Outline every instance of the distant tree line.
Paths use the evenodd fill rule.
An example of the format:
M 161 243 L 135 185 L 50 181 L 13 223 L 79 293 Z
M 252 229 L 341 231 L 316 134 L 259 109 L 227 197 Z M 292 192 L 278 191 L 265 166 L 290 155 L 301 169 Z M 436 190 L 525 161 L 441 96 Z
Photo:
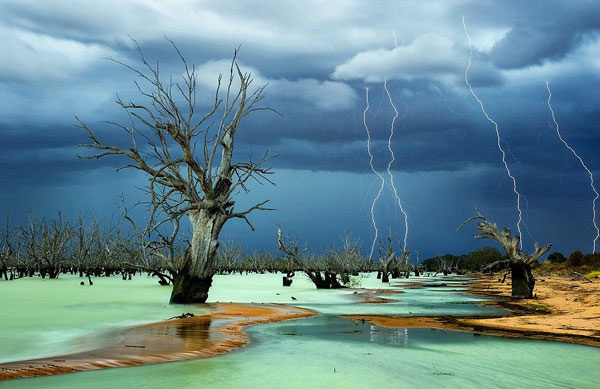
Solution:
M 426 271 L 433 272 L 445 273 L 460 272 L 479 272 L 484 267 L 497 261 L 506 259 L 497 248 L 491 247 L 484 247 L 465 254 L 453 255 L 455 254 L 446 254 L 429 258 L 423 261 L 422 265 Z M 563 268 L 589 268 L 589 270 L 600 268 L 600 254 L 596 253 L 592 254 L 585 254 L 580 251 L 574 251 L 567 257 L 563 254 L 559 252 L 554 252 L 548 255 L 547 259 L 536 265 L 544 267 L 552 266 L 558 269 Z
M 85 278 L 121 275 L 124 280 L 129 280 L 134 275 L 144 273 L 157 277 L 161 285 L 171 285 L 185 264 L 185 257 L 190 254 L 185 234 L 177 238 L 159 231 L 141 231 L 126 213 L 123 218 L 111 225 L 105 225 L 92 216 L 86 217 L 80 216 L 76 222 L 69 222 L 60 213 L 52 220 L 30 218 L 25 225 L 11 226 L 9 218 L 0 229 L 0 279 L 13 280 L 25 277 L 57 278 L 62 274 L 73 274 Z M 349 276 L 378 269 L 378 264 L 372 264 L 360 251 L 356 243 L 347 236 L 341 248 L 332 248 L 321 254 L 305 254 L 303 260 L 303 267 L 286 257 L 278 257 L 269 252 L 259 251 L 249 255 L 245 253 L 242 247 L 229 242 L 220 245 L 215 263 L 215 274 L 280 272 L 288 275 L 308 269 L 340 275 L 342 284 L 350 283 Z
M 62 274 L 75 274 L 85 278 L 119 275 L 126 281 L 134 275 L 143 273 L 156 277 L 161 285 L 170 285 L 184 265 L 189 246 L 185 241 L 185 234 L 176 240 L 158 230 L 151 233 L 139 230 L 127 214 L 115 223 L 108 225 L 99 222 L 94 216 L 80 217 L 74 222 L 68 221 L 59 213 L 56 218 L 49 220 L 30 217 L 26 224 L 12 227 L 8 218 L 0 229 L 0 279 L 11 280 L 27 277 L 57 278 Z M 225 242 L 219 248 L 215 266 L 215 274 L 250 273 L 282 273 L 289 277 L 298 272 L 304 272 L 314 282 L 328 288 L 348 286 L 351 282 L 350 277 L 365 272 L 378 272 L 383 281 L 389 278 L 403 278 L 412 273 L 416 276 L 423 272 L 447 274 L 462 274 L 466 272 L 477 272 L 486 266 L 504 258 L 497 248 L 485 247 L 460 255 L 448 254 L 432 257 L 417 265 L 405 260 L 404 256 L 396 257 L 390 262 L 385 261 L 391 254 L 383 249 L 380 261 L 370 261 L 361 251 L 358 243 L 349 236 L 345 236 L 340 247 L 334 247 L 320 254 L 309 253 L 306 248 L 301 249 L 297 242 L 287 242 L 288 248 L 295 250 L 295 259 L 289 255 L 279 256 L 262 250 L 247 255 L 242 247 L 231 242 Z M 600 254 L 584 254 L 580 251 L 574 251 L 567 257 L 559 252 L 552 252 L 543 263 L 535 266 L 538 270 L 554 270 L 569 269 L 594 270 L 600 268 Z
M 493 247 L 484 247 L 465 254 L 455 255 L 451 254 L 447 254 L 426 259 L 422 264 L 427 271 L 434 272 L 444 272 L 448 273 L 457 271 L 462 272 L 473 272 L 480 271 L 483 266 L 494 262 L 503 259 L 503 257 L 499 250 Z
M 572 252 L 568 257 L 559 252 L 552 252 L 547 258 L 546 262 L 537 267 L 539 268 L 555 270 L 578 269 L 584 271 L 588 271 L 600 269 L 600 253 L 591 253 L 585 254 L 582 252 L 577 250 Z

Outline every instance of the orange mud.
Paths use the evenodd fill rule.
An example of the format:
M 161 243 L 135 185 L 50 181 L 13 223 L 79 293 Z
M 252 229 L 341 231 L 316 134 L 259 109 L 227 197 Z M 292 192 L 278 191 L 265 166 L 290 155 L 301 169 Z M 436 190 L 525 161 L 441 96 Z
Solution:
M 248 305 L 218 303 L 212 305 L 216 312 L 191 318 L 159 322 L 116 331 L 110 339 L 112 343 L 95 350 L 66 355 L 0 364 L 0 381 L 20 378 L 35 377 L 119 367 L 135 366 L 203 358 L 223 354 L 242 347 L 249 342 L 248 336 L 243 332 L 243 327 L 251 325 L 277 322 L 313 316 L 317 314 L 311 310 L 283 305 L 255 306 Z

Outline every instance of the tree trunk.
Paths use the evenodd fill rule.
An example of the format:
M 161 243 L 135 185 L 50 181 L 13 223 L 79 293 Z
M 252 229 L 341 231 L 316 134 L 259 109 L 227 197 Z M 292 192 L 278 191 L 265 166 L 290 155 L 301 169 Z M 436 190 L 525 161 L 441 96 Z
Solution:
M 339 289 L 344 287 L 337 279 L 337 274 L 332 272 L 325 271 L 323 276 L 320 271 L 316 271 L 312 272 L 312 271 L 305 272 L 308 276 L 315 285 L 317 289 Z
M 208 292 L 212 284 L 212 275 L 207 277 L 202 278 L 191 275 L 186 272 L 182 272 L 175 280 L 171 296 L 170 303 L 175 304 L 205 303 L 208 297 Z
M 382 274 L 381 279 L 382 283 L 389 283 L 389 274 L 386 269 L 386 271 L 383 271 Z
M 512 298 L 525 299 L 533 298 L 533 291 L 535 283 L 535 279 L 531 271 L 531 266 L 522 262 L 514 262 L 510 264 L 512 280 Z
M 192 235 L 190 255 L 183 270 L 177 276 L 175 280 L 171 296 L 170 303 L 177 304 L 204 303 L 206 302 L 214 273 L 213 266 L 215 262 L 218 246 L 218 237 L 225 220 L 225 219 L 217 214 L 215 210 L 202 210 L 202 211 L 191 213 L 189 217 L 192 225 Z
M 389 283 L 390 269 L 391 264 L 393 259 L 393 256 L 392 258 L 382 262 L 381 264 L 382 270 L 382 274 L 381 279 L 382 283 Z M 393 272 L 392 274 L 392 279 L 393 277 Z
M 59 269 L 52 267 L 49 271 L 49 277 L 50 279 L 54 279 L 58 278 L 58 277 L 60 273 Z

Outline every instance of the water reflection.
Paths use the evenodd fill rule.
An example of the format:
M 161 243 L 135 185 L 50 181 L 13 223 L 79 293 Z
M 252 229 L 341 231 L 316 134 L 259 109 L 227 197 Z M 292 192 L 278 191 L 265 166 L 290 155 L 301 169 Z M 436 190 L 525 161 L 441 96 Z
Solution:
M 211 333 L 211 326 L 213 321 L 207 316 L 174 321 L 161 322 L 148 325 L 103 333 L 81 340 L 81 345 L 96 344 L 104 344 L 102 348 L 93 350 L 32 360 L 6 363 L 0 364 L 0 380 L 21 377 L 28 377 L 57 374 L 101 368 L 125 366 L 134 366 L 148 363 L 163 362 L 187 359 L 186 354 L 203 353 L 211 349 L 217 341 Z
M 408 346 L 409 337 L 409 333 L 408 328 L 402 328 L 384 329 L 371 324 L 370 329 L 370 341 L 376 343 L 383 344 L 387 344 L 393 346 L 405 347 Z

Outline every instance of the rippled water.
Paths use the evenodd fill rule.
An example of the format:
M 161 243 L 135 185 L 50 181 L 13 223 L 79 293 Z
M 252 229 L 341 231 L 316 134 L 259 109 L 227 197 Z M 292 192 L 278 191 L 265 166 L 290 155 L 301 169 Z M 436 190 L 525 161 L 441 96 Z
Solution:
M 383 386 L 397 388 L 489 388 L 546 388 L 551 387 L 596 388 L 600 379 L 600 349 L 554 342 L 509 339 L 430 329 L 386 329 L 337 317 L 337 313 L 424 314 L 495 314 L 497 310 L 472 304 L 477 300 L 456 292 L 440 291 L 439 287 L 406 290 L 404 294 L 383 296 L 398 301 L 386 304 L 360 304 L 350 291 L 317 291 L 298 275 L 291 288 L 282 288 L 280 275 L 217 277 L 211 295 L 212 301 L 263 302 L 291 302 L 323 312 L 321 316 L 282 323 L 255 326 L 248 329 L 252 343 L 241 350 L 222 356 L 200 360 L 130 368 L 125 368 L 5 382 L 0 387 L 70 388 L 141 387 L 288 388 L 367 388 Z M 70 280 L 52 281 L 31 280 L 23 291 L 31 305 L 41 310 L 37 313 L 27 309 L 13 310 L 20 303 L 6 299 L 5 291 L 22 287 L 0 282 L 2 307 L 9 306 L 13 321 L 2 315 L 1 328 L 17 328 L 14 318 L 30 319 L 23 333 L 42 337 L 49 330 L 67 334 L 73 329 L 83 328 L 87 331 L 141 321 L 161 319 L 193 308 L 166 306 L 170 290 L 154 285 L 155 280 L 141 278 L 133 281 L 105 280 L 106 284 L 96 283 L 92 288 L 99 286 L 93 295 L 67 294 Z M 430 285 L 445 283 L 450 290 L 463 286 L 464 280 L 430 280 L 425 281 Z M 0 339 L 0 355 L 7 358 L 7 338 L 3 330 Z M 363 286 L 381 288 L 382 284 L 372 277 L 363 280 Z M 31 353 L 37 346 L 35 341 L 22 345 L 21 353 Z M 73 347 L 66 338 L 53 347 Z M 48 317 L 48 321 L 32 319 Z

